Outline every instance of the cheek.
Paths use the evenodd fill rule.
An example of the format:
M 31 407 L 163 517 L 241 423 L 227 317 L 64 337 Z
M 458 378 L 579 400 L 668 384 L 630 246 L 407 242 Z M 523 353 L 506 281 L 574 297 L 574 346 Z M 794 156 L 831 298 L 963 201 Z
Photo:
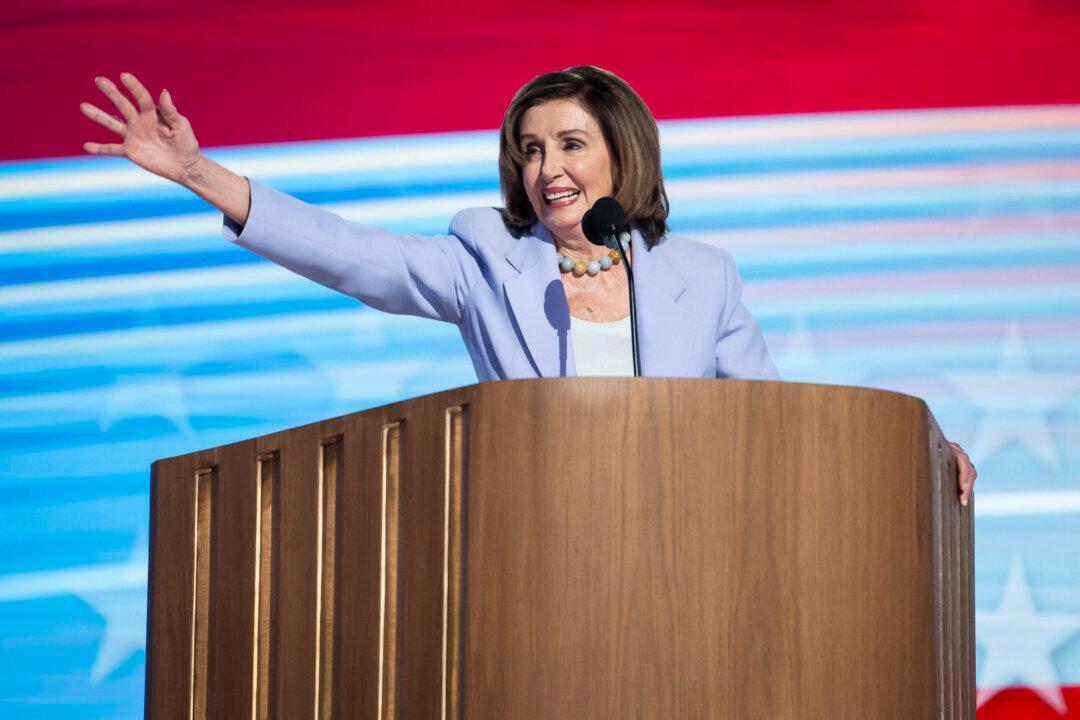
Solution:
M 521 173 L 521 180 L 527 194 L 531 196 L 535 191 L 538 175 L 537 167 L 535 163 L 523 165 Z
M 593 189 L 602 189 L 610 186 L 611 182 L 610 170 L 605 163 L 594 161 L 580 164 L 578 170 L 579 176 L 583 177 L 591 185 Z
M 525 193 L 530 202 L 535 203 L 535 196 L 534 183 L 525 175 L 523 175 L 522 182 Z
M 522 185 L 529 203 L 532 207 L 534 212 L 539 215 L 541 211 L 541 204 L 539 201 L 539 192 L 536 185 L 537 177 L 536 171 L 530 172 L 530 165 L 523 166 L 521 175 Z

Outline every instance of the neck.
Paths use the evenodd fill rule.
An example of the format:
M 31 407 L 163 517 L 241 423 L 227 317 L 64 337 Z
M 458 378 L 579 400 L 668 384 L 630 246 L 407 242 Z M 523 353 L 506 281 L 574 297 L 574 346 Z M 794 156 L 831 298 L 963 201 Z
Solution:
M 578 225 L 574 232 L 567 234 L 553 234 L 557 250 L 567 257 L 589 260 L 598 258 L 607 253 L 607 248 L 595 245 L 586 238 Z

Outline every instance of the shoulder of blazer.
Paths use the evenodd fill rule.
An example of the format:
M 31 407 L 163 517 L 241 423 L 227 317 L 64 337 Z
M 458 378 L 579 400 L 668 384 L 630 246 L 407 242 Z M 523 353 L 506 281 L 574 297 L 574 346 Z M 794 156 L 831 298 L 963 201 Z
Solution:
M 676 235 L 667 235 L 649 252 L 660 252 L 678 273 L 683 275 L 687 280 L 694 281 L 702 280 L 717 283 L 726 281 L 734 269 L 734 262 L 729 252 L 717 246 Z
M 477 207 L 460 210 L 456 213 L 451 221 L 449 230 L 450 234 L 471 245 L 477 245 L 481 244 L 501 246 L 504 250 L 516 241 L 503 222 L 500 209 L 492 207 Z
M 499 208 L 469 208 L 456 214 L 451 224 L 450 231 L 481 263 L 491 268 L 511 267 L 518 273 L 532 266 L 542 255 L 545 245 L 554 246 L 546 229 L 537 222 L 533 228 L 517 237 L 506 228 Z

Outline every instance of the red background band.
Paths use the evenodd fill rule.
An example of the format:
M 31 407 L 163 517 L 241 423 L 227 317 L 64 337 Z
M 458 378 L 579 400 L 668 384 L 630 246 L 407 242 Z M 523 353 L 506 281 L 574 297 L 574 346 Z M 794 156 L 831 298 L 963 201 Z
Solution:
M 4 3 L 0 11 L 0 92 L 4 99 L 0 159 L 80 154 L 84 140 L 107 141 L 108 134 L 78 114 L 79 100 L 103 101 L 91 82 L 94 75 L 133 71 L 156 93 L 166 85 L 206 146 L 497 127 L 512 93 L 535 74 L 576 64 L 595 64 L 615 71 L 637 88 L 659 119 L 840 110 L 1080 102 L 1077 43 L 1080 33 L 1080 5 L 1064 0 L 922 0 L 879 2 L 860 0 L 764 0 L 718 3 L 673 0 L 666 2 L 519 3 L 467 0 L 449 5 L 432 1 L 378 3 L 319 0 L 301 5 L 292 2 L 193 0 L 172 6 L 136 0 L 50 0 Z

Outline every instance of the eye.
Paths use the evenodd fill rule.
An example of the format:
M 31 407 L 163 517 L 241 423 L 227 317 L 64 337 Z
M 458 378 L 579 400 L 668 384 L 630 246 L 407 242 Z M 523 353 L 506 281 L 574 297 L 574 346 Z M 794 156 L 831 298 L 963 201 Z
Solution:
M 564 149 L 568 151 L 575 151 L 583 148 L 583 144 L 576 140 L 567 140 L 564 144 Z
M 529 145 L 523 149 L 523 154 L 526 159 L 532 159 L 538 157 L 541 151 L 538 145 Z

